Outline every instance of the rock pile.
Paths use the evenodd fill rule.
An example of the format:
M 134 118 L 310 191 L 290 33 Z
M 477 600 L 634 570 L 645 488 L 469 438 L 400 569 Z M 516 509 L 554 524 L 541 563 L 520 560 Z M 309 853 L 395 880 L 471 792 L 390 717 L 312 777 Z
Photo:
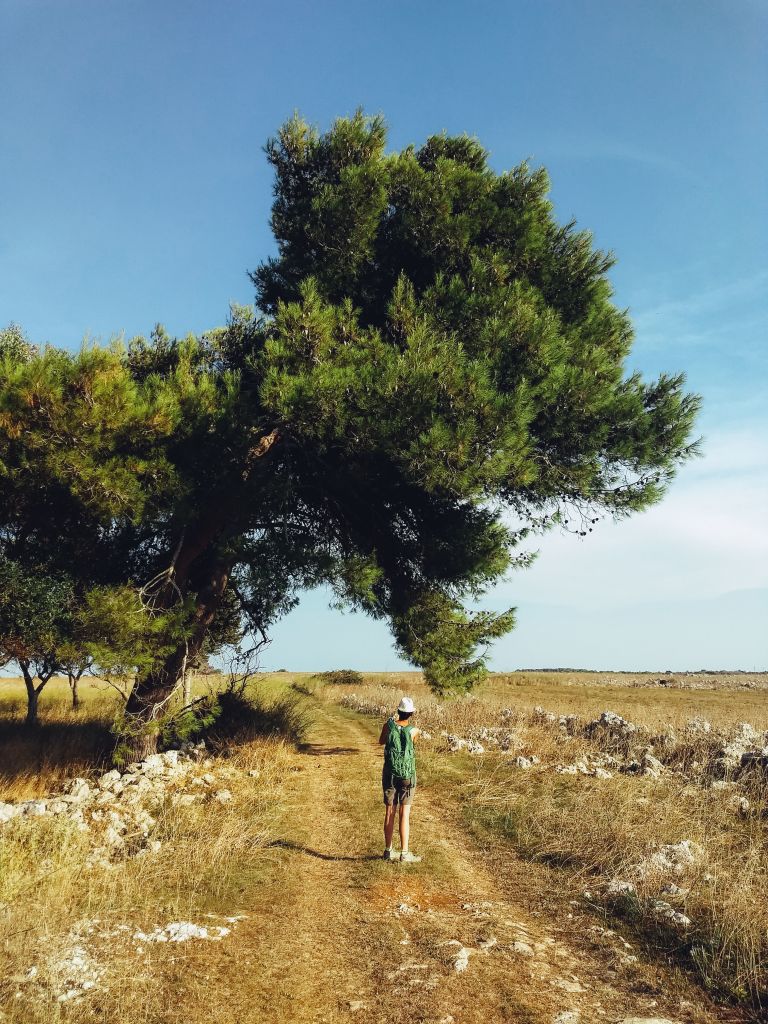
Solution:
M 702 860 L 703 854 L 702 848 L 691 840 L 686 839 L 674 844 L 666 844 L 661 847 L 635 866 L 632 873 L 639 878 L 665 878 L 671 876 L 680 876 Z
M 128 765 L 124 771 L 110 770 L 94 780 L 78 777 L 69 781 L 62 792 L 45 799 L 0 804 L 0 827 L 17 818 L 62 816 L 92 837 L 93 843 L 86 862 L 87 866 L 108 865 L 117 859 L 157 852 L 162 844 L 153 835 L 158 813 L 167 800 L 173 806 L 184 806 L 211 799 L 224 803 L 233 798 L 229 790 L 219 788 L 216 776 L 209 770 L 214 764 L 202 742 L 152 755 L 142 762 Z M 219 768 L 218 774 L 226 773 L 227 769 Z
M 627 720 L 613 711 L 606 710 L 601 713 L 599 717 L 585 724 L 580 731 L 583 736 L 595 742 L 602 747 L 606 747 L 613 751 L 621 751 L 627 753 L 633 746 L 646 740 L 647 731 L 641 727 Z
M 639 775 L 656 779 L 661 777 L 667 770 L 665 766 L 653 753 L 653 747 L 648 747 L 640 752 L 637 758 L 631 758 L 619 767 L 619 771 L 626 774 Z
M 450 752 L 466 751 L 471 754 L 482 754 L 493 749 L 505 752 L 515 749 L 519 746 L 519 740 L 513 732 L 503 727 L 490 727 L 484 726 L 471 731 L 464 737 L 451 733 L 446 730 L 441 730 L 439 735 L 445 742 Z
M 564 715 L 557 715 L 547 711 L 542 707 L 538 705 L 533 708 L 531 719 L 534 724 L 556 725 L 563 734 L 571 736 L 576 734 L 580 724 L 580 720 L 579 716 L 574 714 Z
M 677 884 L 694 869 L 702 866 L 705 858 L 704 850 L 692 840 L 685 839 L 675 844 L 663 844 L 638 863 L 627 868 L 623 878 L 616 877 L 608 881 L 603 890 L 603 897 L 608 900 L 638 900 L 651 898 L 647 908 L 650 916 L 675 928 L 684 930 L 692 926 L 692 920 L 671 904 L 670 900 L 682 901 L 689 894 L 690 888 Z M 584 893 L 585 897 L 591 898 L 591 893 Z
M 346 694 L 340 699 L 339 703 L 344 706 L 363 714 L 371 715 L 377 717 L 387 717 L 393 713 L 393 707 L 373 701 L 366 697 L 355 693 Z
M 527 770 L 540 763 L 540 758 L 536 755 L 525 756 L 523 755 L 516 755 L 509 763 L 516 768 L 522 770 Z
M 768 778 L 768 732 L 761 733 L 748 723 L 741 723 L 733 730 L 716 729 L 705 717 L 692 718 L 678 733 L 672 727 L 656 734 L 611 710 L 604 710 L 596 718 L 586 721 L 574 714 L 556 714 L 536 705 L 528 716 L 508 706 L 497 711 L 501 724 L 476 725 L 463 730 L 444 728 L 437 730 L 441 747 L 452 753 L 465 752 L 477 756 L 501 752 L 514 754 L 507 763 L 523 771 L 537 765 L 561 774 L 608 780 L 619 774 L 651 780 L 674 776 L 700 785 L 716 787 L 722 780 L 728 782 L 759 773 Z M 564 746 L 586 740 L 592 749 L 568 761 L 543 763 L 536 749 L 537 737 L 531 728 L 556 729 L 558 743 Z M 342 696 L 340 703 L 361 713 L 382 717 L 391 713 L 390 706 L 353 692 Z M 443 706 L 430 707 L 426 714 L 437 725 L 450 725 L 450 714 Z M 735 813 L 742 815 L 751 813 L 747 796 L 734 795 L 728 802 Z M 430 734 L 422 732 L 422 739 L 431 739 Z
M 89 850 L 85 863 L 89 867 L 110 867 L 123 858 L 146 856 L 160 851 L 162 843 L 156 836 L 158 819 L 164 808 L 216 801 L 224 805 L 233 799 L 231 791 L 220 786 L 223 780 L 237 773 L 231 766 L 216 764 L 209 755 L 203 742 L 153 755 L 122 770 L 113 769 L 92 780 L 80 777 L 70 780 L 61 791 L 47 798 L 13 803 L 0 803 L 0 827 L 13 827 L 13 823 L 24 819 L 52 817 L 64 818 L 89 836 Z M 228 917 L 220 924 L 175 921 L 143 931 L 127 923 L 108 926 L 97 919 L 79 921 L 62 941 L 57 951 L 52 949 L 41 966 L 34 965 L 17 979 L 19 997 L 52 999 L 60 1003 L 80 1001 L 90 993 L 107 987 L 107 964 L 115 958 L 115 944 L 122 944 L 126 954 L 140 955 L 147 944 L 185 942 L 193 939 L 219 941 L 228 936 L 239 917 Z
M 231 928 L 224 926 L 205 926 L 183 921 L 176 921 L 163 926 L 159 926 L 147 933 L 140 931 L 135 932 L 133 937 L 139 943 L 176 943 L 196 939 L 219 941 L 231 933 Z M 234 921 L 239 918 L 231 918 L 230 921 Z
M 616 770 L 621 770 L 620 762 L 613 755 L 597 753 L 588 753 L 569 764 L 555 764 L 555 771 L 560 774 L 575 775 L 583 775 L 603 779 L 611 779 Z
M 737 726 L 736 730 L 716 752 L 713 766 L 715 774 L 721 777 L 737 775 L 748 769 L 768 769 L 768 733 L 760 733 L 748 723 L 742 722 Z

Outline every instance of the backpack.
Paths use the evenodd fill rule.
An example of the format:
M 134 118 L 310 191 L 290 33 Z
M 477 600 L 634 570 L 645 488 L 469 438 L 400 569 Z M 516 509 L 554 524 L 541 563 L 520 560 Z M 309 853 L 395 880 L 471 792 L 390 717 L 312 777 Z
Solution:
M 413 746 L 412 733 L 413 726 L 408 725 L 403 727 L 396 726 L 394 719 L 390 718 L 388 722 L 389 730 L 385 746 L 385 757 L 393 776 L 405 780 L 412 781 L 415 776 L 415 758 Z

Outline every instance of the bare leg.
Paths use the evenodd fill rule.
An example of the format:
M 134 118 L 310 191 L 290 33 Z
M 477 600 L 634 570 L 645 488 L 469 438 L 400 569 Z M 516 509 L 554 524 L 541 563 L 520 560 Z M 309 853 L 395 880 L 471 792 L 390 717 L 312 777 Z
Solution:
M 385 809 L 384 830 L 385 846 L 387 849 L 391 847 L 395 821 L 395 805 L 387 805 Z
M 409 821 L 411 804 L 401 804 L 399 810 L 399 830 L 401 842 L 401 850 L 404 852 L 409 850 Z

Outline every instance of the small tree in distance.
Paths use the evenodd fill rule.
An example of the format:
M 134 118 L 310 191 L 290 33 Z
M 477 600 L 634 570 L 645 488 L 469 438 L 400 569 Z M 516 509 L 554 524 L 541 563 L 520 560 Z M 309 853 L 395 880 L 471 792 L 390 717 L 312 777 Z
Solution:
M 27 694 L 26 724 L 30 726 L 37 723 L 39 697 L 46 685 L 61 667 L 61 655 L 68 629 L 68 612 L 72 593 L 70 581 L 41 573 L 28 573 L 23 568 L 0 558 L 0 664 L 16 663 L 21 671 Z

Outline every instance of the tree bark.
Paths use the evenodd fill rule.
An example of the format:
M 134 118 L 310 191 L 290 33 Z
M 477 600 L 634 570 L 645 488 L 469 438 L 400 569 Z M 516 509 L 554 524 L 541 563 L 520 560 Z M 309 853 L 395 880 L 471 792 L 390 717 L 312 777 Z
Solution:
M 72 700 L 72 707 L 73 711 L 77 711 L 81 704 L 79 697 L 78 687 L 80 676 L 69 672 L 69 683 L 71 688 Z
M 160 718 L 164 706 L 184 674 L 186 663 L 196 657 L 202 648 L 209 627 L 213 620 L 227 586 L 230 569 L 228 562 L 219 558 L 206 559 L 207 565 L 198 567 L 194 579 L 190 580 L 191 563 L 184 554 L 185 577 L 177 574 L 175 581 L 182 595 L 194 589 L 197 593 L 192 620 L 191 631 L 186 643 L 181 643 L 159 664 L 137 679 L 126 705 L 126 733 L 120 740 L 121 750 L 130 761 L 142 760 L 157 750 L 158 732 L 151 725 Z
M 208 630 L 219 607 L 227 586 L 232 562 L 216 554 L 216 545 L 233 525 L 232 509 L 238 506 L 232 491 L 225 495 L 209 496 L 206 510 L 191 529 L 185 527 L 181 541 L 173 556 L 170 567 L 172 581 L 165 589 L 163 601 L 168 609 L 180 598 L 195 592 L 196 598 L 191 631 L 186 643 L 180 644 L 164 661 L 136 680 L 125 708 L 126 734 L 118 739 L 118 745 L 129 760 L 142 760 L 157 750 L 159 735 L 153 724 L 160 717 L 165 704 L 185 672 L 186 665 L 200 653 Z M 247 453 L 242 473 L 243 482 L 248 479 L 255 468 L 273 451 L 280 436 L 279 430 L 275 428 L 264 434 Z
M 27 711 L 25 721 L 26 726 L 33 726 L 38 724 L 38 703 L 40 690 L 35 687 L 34 682 L 34 676 L 31 674 L 29 665 L 21 661 L 20 665 L 24 679 L 27 696 Z
M 188 669 L 184 672 L 183 685 L 183 703 L 185 706 L 190 703 L 191 697 L 193 679 L 192 670 Z

